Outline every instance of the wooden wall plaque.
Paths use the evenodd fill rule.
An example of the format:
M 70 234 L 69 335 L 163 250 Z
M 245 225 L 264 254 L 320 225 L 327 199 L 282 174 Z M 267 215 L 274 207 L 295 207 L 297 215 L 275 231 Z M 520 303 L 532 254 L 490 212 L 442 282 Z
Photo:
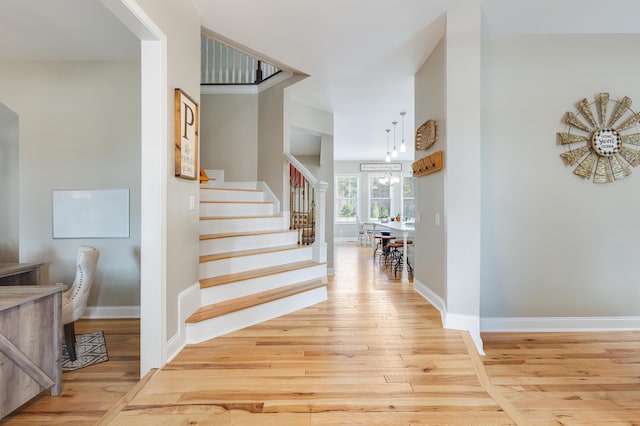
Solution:
M 415 150 L 426 150 L 434 144 L 436 140 L 436 133 L 437 129 L 435 120 L 428 120 L 419 127 L 416 132 L 415 146 Z

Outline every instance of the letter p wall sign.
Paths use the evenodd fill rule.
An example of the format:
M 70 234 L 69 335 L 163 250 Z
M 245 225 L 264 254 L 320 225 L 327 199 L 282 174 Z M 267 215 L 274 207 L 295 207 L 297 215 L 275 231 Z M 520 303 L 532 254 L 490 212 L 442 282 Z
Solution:
M 198 154 L 199 106 L 194 100 L 180 89 L 175 89 L 175 176 L 183 178 L 195 180 L 199 176 Z

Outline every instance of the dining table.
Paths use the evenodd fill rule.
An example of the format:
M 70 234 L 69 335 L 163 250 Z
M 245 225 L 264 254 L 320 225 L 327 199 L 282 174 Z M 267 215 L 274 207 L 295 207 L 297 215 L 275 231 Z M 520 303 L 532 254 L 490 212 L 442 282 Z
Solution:
M 401 277 L 401 283 L 409 283 L 408 274 L 408 260 L 407 241 L 409 233 L 415 231 L 415 222 L 393 221 L 369 220 L 371 221 L 364 222 L 364 225 L 369 225 L 373 227 L 374 233 L 380 227 L 395 231 L 401 232 L 403 237 L 403 265 Z

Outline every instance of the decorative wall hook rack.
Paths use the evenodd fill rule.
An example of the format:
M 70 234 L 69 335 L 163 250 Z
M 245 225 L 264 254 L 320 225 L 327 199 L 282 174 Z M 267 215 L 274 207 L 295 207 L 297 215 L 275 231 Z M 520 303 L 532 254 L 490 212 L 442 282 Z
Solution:
M 427 156 L 422 158 L 412 163 L 413 177 L 419 177 L 423 176 L 442 170 L 443 166 L 443 151 L 437 151 Z

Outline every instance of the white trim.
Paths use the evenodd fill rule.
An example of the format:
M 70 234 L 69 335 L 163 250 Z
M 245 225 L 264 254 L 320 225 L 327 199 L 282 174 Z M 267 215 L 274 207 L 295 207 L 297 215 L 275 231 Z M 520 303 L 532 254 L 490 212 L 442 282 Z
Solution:
M 135 0 L 102 0 L 103 4 L 131 31 L 141 40 L 141 195 L 141 217 L 146 218 L 141 222 L 140 283 L 140 377 L 144 376 L 150 369 L 162 367 L 166 352 L 166 268 L 167 192 L 168 147 L 167 125 L 168 115 L 167 40 L 165 35 Z
M 290 72 L 282 71 L 278 74 L 265 80 L 258 85 L 253 84 L 237 85 L 230 84 L 228 85 L 201 85 L 201 94 L 234 94 L 238 95 L 245 94 L 257 94 L 280 83 L 281 82 L 287 80 L 294 75 Z
M 95 319 L 129 318 L 140 318 L 140 306 L 88 306 L 83 314 L 82 318 Z
M 458 330 L 468 331 L 480 355 L 484 355 L 483 342 L 480 333 L 479 319 L 477 316 L 462 314 L 446 313 L 445 316 L 444 328 Z
M 281 213 L 281 208 L 279 199 L 275 195 L 267 184 L 263 181 L 258 181 L 255 185 L 256 189 L 261 189 L 263 192 L 263 201 L 268 201 L 273 203 L 275 213 Z M 288 219 L 286 225 L 288 228 Z
M 468 331 L 477 349 L 479 354 L 484 355 L 483 342 L 481 338 L 479 321 L 478 317 L 470 315 L 448 313 L 444 299 L 431 290 L 428 286 L 418 280 L 414 276 L 414 290 L 435 307 L 440 312 L 443 328 Z
M 178 332 L 167 341 L 166 349 L 168 356 L 166 361 L 167 363 L 171 361 L 183 350 L 187 343 L 184 340 L 184 335 Z
M 331 276 L 335 275 L 335 269 L 333 268 L 327 268 L 327 276 Z
M 259 93 L 257 85 L 248 84 L 244 85 L 209 85 L 201 84 L 200 89 L 200 93 L 204 95 L 215 94 L 222 94 L 245 95 L 254 95 Z
M 480 328 L 482 332 L 584 332 L 617 331 L 640 330 L 640 317 L 636 316 L 622 316 L 618 317 L 489 317 L 480 319 Z
M 341 244 L 339 243 L 353 242 L 357 242 L 358 237 L 334 237 L 334 244 L 336 243 Z
M 414 277 L 414 291 L 415 291 L 431 304 L 440 312 L 442 324 L 444 324 L 446 310 L 446 306 L 444 300 L 427 286 Z
M 199 281 L 179 293 L 178 298 L 178 316 L 177 333 L 168 340 L 166 350 L 167 356 L 165 362 L 169 362 L 175 358 L 186 345 L 187 341 L 187 330 L 186 319 L 198 309 L 202 304 L 202 295 Z

